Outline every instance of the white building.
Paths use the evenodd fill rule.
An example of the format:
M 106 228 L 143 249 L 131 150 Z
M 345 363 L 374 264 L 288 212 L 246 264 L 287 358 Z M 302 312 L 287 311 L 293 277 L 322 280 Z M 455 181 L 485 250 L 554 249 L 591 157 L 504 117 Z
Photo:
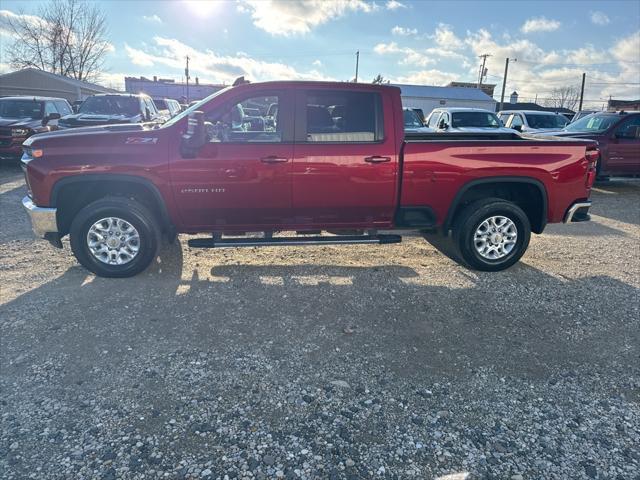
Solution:
M 39 96 L 63 98 L 71 103 L 85 99 L 94 94 L 115 92 L 115 90 L 110 89 L 97 85 L 33 68 L 27 68 L 25 69 L 0 75 L 0 96 Z
M 485 109 L 491 111 L 495 111 L 496 101 L 481 90 L 477 89 L 461 87 L 448 87 L 394 84 L 401 89 L 401 95 L 403 107 L 407 108 L 422 109 L 426 118 L 434 108 L 447 107 L 469 107 Z
M 200 83 L 197 77 L 187 85 L 186 83 L 176 82 L 172 79 L 164 79 L 154 76 L 152 80 L 145 77 L 125 77 L 125 91 L 131 93 L 144 93 L 154 98 L 171 98 L 183 102 L 203 99 L 225 87 L 224 85 L 216 84 L 206 84 Z

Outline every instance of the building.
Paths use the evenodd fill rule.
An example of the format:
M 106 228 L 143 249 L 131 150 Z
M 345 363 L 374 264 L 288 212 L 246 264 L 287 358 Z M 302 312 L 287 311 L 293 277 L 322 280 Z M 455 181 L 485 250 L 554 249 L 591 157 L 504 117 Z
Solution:
M 607 111 L 618 111 L 622 110 L 627 111 L 636 111 L 640 110 L 640 100 L 619 100 L 609 99 L 607 105 Z
M 480 108 L 494 111 L 496 104 L 495 100 L 482 91 L 476 88 L 440 86 L 406 85 L 398 84 L 394 86 L 401 88 L 401 95 L 403 106 L 407 108 L 416 108 L 421 109 L 426 117 L 433 109 L 443 107 L 465 107 Z
M 183 103 L 190 101 L 202 99 L 216 92 L 225 87 L 225 85 L 215 84 L 202 84 L 196 76 L 194 82 L 187 83 L 176 82 L 172 79 L 162 79 L 155 76 L 151 79 L 140 77 L 125 77 L 125 91 L 129 93 L 144 93 L 154 98 L 169 98 L 177 100 Z
M 509 101 L 504 103 L 501 109 L 499 102 L 495 106 L 496 111 L 520 110 L 539 111 L 559 113 L 572 117 L 575 115 L 575 111 L 561 107 L 546 107 L 533 102 L 518 102 L 518 93 L 514 91 L 510 96 Z
M 452 81 L 446 86 L 450 87 L 477 88 L 477 83 L 465 82 L 458 82 Z M 481 90 L 489 96 L 493 98 L 496 84 L 482 84 L 480 87 Z
M 27 68 L 25 69 L 0 75 L 0 96 L 38 96 L 63 98 L 71 103 L 78 101 L 83 100 L 92 95 L 100 93 L 112 93 L 116 91 L 114 90 L 90 83 L 59 75 L 49 72 L 33 68 Z

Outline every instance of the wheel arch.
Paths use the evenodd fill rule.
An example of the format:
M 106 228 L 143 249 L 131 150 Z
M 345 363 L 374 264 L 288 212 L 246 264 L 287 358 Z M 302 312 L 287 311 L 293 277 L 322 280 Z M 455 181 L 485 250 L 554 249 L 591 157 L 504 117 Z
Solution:
M 448 210 L 442 229 L 443 234 L 447 235 L 452 226 L 457 214 L 467 205 L 483 195 L 496 197 L 514 202 L 524 210 L 530 221 L 533 233 L 542 233 L 547 223 L 548 205 L 548 196 L 545 186 L 541 181 L 531 177 L 503 176 L 499 177 L 489 177 L 472 180 L 464 184 L 456 194 L 453 201 Z M 534 191 L 540 203 L 526 196 Z
M 85 206 L 91 202 L 107 196 L 124 196 L 138 200 L 150 209 L 155 216 L 163 232 L 172 235 L 176 232 L 170 217 L 163 197 L 156 185 L 147 178 L 134 175 L 104 173 L 106 174 L 89 174 L 69 176 L 58 180 L 53 186 L 50 197 L 50 205 L 57 208 L 58 233 L 62 236 L 69 232 L 70 225 L 77 213 Z

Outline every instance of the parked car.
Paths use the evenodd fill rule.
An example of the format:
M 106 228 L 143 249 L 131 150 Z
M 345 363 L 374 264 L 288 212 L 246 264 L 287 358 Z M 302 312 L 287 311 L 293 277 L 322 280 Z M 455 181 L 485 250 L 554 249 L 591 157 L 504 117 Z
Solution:
M 147 125 L 113 125 L 33 136 L 26 141 L 23 161 L 29 193 L 22 201 L 30 216 L 35 233 L 62 248 L 61 238 L 69 233 L 73 254 L 88 270 L 105 277 L 129 277 L 145 269 L 155 258 L 161 235 L 174 240 L 177 232 L 214 234 L 187 241 L 192 248 L 274 245 L 385 244 L 401 242 L 400 234 L 376 234 L 376 230 L 409 229 L 441 232 L 444 241 L 452 243 L 463 263 L 479 270 L 500 271 L 516 263 L 528 247 L 531 232 L 542 233 L 547 223 L 589 221 L 590 195 L 598 152 L 596 142 L 576 139 L 529 139 L 515 133 L 447 133 L 405 134 L 399 87 L 355 83 L 287 81 L 243 84 L 222 89 L 155 129 Z M 260 110 L 278 103 L 274 124 L 245 122 L 242 106 L 261 105 Z M 226 238 L 222 235 L 262 231 L 264 238 L 240 237 Z M 305 232 L 310 235 L 273 236 L 280 231 Z M 315 235 L 322 230 L 335 235 Z
M 427 126 L 437 132 L 502 132 L 513 133 L 513 129 L 506 129 L 496 115 L 496 114 L 488 110 L 475 108 L 451 107 L 453 108 L 438 108 L 433 110 L 430 114 L 427 120 Z
M 404 108 L 403 111 L 404 129 L 405 133 L 409 132 L 416 133 L 422 133 L 433 132 L 434 130 L 427 127 L 426 126 L 419 116 L 419 115 L 414 109 Z
M 564 115 L 559 113 L 540 111 L 535 111 L 519 110 L 517 111 L 511 110 L 509 111 L 499 111 L 498 116 L 503 123 L 505 127 L 519 131 L 528 133 L 539 132 L 547 130 L 557 130 L 562 128 L 570 122 Z
M 567 125 L 563 130 L 550 132 L 541 135 L 552 135 L 558 137 L 584 138 L 598 141 L 600 152 L 600 156 L 597 167 L 597 176 L 604 177 L 614 175 L 640 175 L 640 112 L 598 112 L 584 117 Z
M 576 112 L 576 113 L 572 118 L 570 122 L 571 123 L 572 123 L 584 117 L 593 113 L 597 113 L 599 111 L 593 110 L 583 110 Z
M 153 101 L 149 96 L 142 94 L 98 94 L 88 97 L 80 106 L 77 113 L 68 115 L 60 119 L 59 125 L 61 129 L 110 124 L 153 122 L 159 123 L 166 120 L 158 111 Z
M 165 116 L 167 119 L 172 117 L 176 115 L 182 111 L 181 105 L 177 100 L 166 98 L 154 98 L 153 101 L 160 114 Z
M 57 129 L 58 120 L 61 116 L 71 113 L 72 109 L 67 100 L 62 98 L 17 96 L 19 97 L 0 97 L 0 159 L 17 160 L 22 156 L 22 145 L 25 139 L 36 133 L 51 131 Z

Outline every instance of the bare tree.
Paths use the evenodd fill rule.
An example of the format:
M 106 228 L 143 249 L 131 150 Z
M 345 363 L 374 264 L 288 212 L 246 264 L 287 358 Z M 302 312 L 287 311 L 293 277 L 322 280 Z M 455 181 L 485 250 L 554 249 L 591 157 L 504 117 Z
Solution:
M 96 4 L 80 0 L 50 0 L 50 2 L 41 7 L 37 16 L 21 15 L 7 20 L 8 25 L 14 39 L 13 43 L 8 49 L 7 55 L 10 65 L 15 69 L 32 67 L 81 80 L 97 80 L 104 64 L 104 59 L 110 48 L 107 38 L 107 27 L 105 15 Z
M 549 98 L 545 102 L 545 106 L 556 108 L 566 108 L 574 111 L 578 104 L 580 95 L 580 89 L 575 86 L 566 86 L 568 87 L 555 88 L 551 93 Z

